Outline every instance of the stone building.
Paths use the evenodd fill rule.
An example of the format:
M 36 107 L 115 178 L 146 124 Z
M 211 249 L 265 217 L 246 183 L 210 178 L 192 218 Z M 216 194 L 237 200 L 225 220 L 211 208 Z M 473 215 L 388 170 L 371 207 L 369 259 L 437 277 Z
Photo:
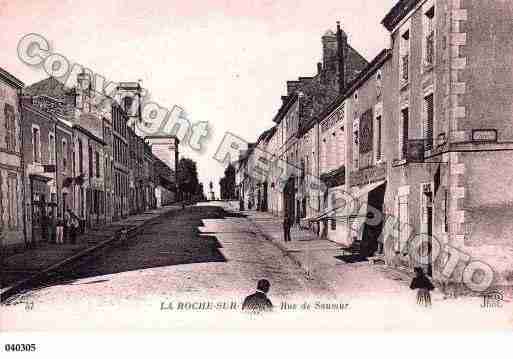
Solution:
M 128 117 L 123 108 L 119 105 L 117 101 L 113 100 L 111 107 L 112 135 L 113 170 L 113 187 L 114 191 L 113 206 L 113 218 L 116 220 L 127 217 L 129 211 L 129 198 L 128 194 L 129 180 L 129 161 L 128 138 Z
M 281 187 L 276 191 L 270 191 L 268 203 L 277 204 L 276 213 L 289 215 L 296 223 L 300 223 L 302 218 L 306 218 L 310 201 L 315 201 L 310 195 L 305 179 L 305 169 L 318 160 L 318 154 L 313 153 L 312 146 L 317 139 L 310 135 L 303 138 L 315 124 L 314 119 L 332 102 L 343 92 L 347 84 L 353 80 L 368 63 L 347 41 L 347 36 L 337 22 L 337 32 L 327 31 L 322 38 L 322 63 L 317 64 L 317 74 L 312 77 L 301 77 L 296 81 L 287 81 L 287 96 L 282 97 L 283 104 L 274 120 L 276 129 L 272 137 L 269 141 L 276 150 L 273 154 L 276 167 L 284 167 L 282 176 L 286 177 L 288 182 L 283 185 L 272 182 L 271 187 Z M 284 196 L 284 192 L 286 196 L 280 199 L 275 197 Z M 286 185 L 287 191 L 282 190 Z
M 75 162 L 73 156 L 73 124 L 69 120 L 70 114 L 68 101 L 73 92 L 66 90 L 55 79 L 51 78 L 24 88 L 24 96 L 22 100 L 22 108 L 24 120 L 23 127 L 25 169 L 26 177 L 25 185 L 26 189 L 25 193 L 27 225 L 27 231 L 34 241 L 51 240 L 54 235 L 54 225 L 58 218 L 62 216 L 65 210 L 72 209 L 75 203 L 73 193 L 73 175 Z M 46 215 L 51 223 L 47 232 L 43 231 L 42 220 Z
M 155 200 L 158 207 L 172 203 L 178 200 L 177 194 L 180 189 L 177 186 L 177 180 L 176 176 L 179 157 L 179 141 L 177 137 L 173 136 L 161 135 L 163 136 L 147 136 L 143 139 L 153 154 L 155 166 L 155 174 L 156 179 L 154 185 Z
M 1 248 L 3 252 L 8 248 L 24 247 L 25 240 L 30 241 L 32 236 L 26 234 L 24 211 L 24 174 L 22 128 L 23 124 L 19 96 L 24 85 L 21 81 L 0 67 L 0 127 L 2 135 L 0 137 L 0 228 Z
M 511 70 L 513 54 L 512 24 L 513 8 L 509 1 L 456 1 L 434 0 L 422 1 L 402 0 L 397 3 L 381 22 L 390 32 L 393 53 L 391 81 L 386 91 L 392 94 L 390 103 L 385 105 L 390 111 L 388 134 L 389 138 L 388 157 L 395 158 L 389 179 L 385 204 L 401 222 L 409 225 L 399 233 L 398 239 L 385 242 L 385 252 L 389 263 L 410 268 L 415 264 L 403 247 L 413 232 L 430 234 L 427 245 L 429 261 L 424 266 L 428 273 L 441 280 L 461 282 L 468 260 L 457 261 L 456 271 L 447 271 L 457 250 L 480 263 L 479 268 L 483 273 L 493 268 L 496 284 L 512 284 L 513 245 L 511 241 L 513 210 L 513 195 L 511 191 L 513 175 L 513 74 Z

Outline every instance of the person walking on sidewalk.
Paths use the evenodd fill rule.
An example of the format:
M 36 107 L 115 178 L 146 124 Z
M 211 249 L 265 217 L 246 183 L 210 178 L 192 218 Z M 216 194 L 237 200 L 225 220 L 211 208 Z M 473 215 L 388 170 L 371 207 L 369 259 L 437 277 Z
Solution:
M 59 214 L 56 225 L 56 243 L 59 244 L 63 244 L 63 237 L 64 225 L 64 221 L 61 215 Z
M 290 242 L 291 240 L 291 236 L 290 232 L 291 228 L 291 220 L 288 215 L 285 215 L 284 218 L 283 223 L 284 237 L 284 241 L 286 242 Z
M 417 304 L 422 305 L 429 307 L 431 306 L 431 298 L 430 291 L 434 290 L 434 287 L 430 280 L 426 277 L 422 268 L 417 266 L 414 270 L 416 275 L 413 279 L 410 285 L 410 289 L 414 290 L 417 289 Z

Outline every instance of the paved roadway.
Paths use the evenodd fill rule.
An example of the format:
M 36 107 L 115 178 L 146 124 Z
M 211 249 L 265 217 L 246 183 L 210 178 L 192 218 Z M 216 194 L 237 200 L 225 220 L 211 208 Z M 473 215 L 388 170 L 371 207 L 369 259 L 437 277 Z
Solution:
M 368 266 L 337 266 L 334 270 L 339 271 L 343 279 L 335 297 L 332 282 L 329 287 L 320 280 L 308 280 L 301 269 L 274 244 L 263 237 L 253 223 L 243 216 L 227 212 L 220 207 L 201 205 L 163 216 L 154 224 L 147 227 L 137 239 L 124 246 L 117 246 L 93 261 L 83 264 L 42 287 L 26 294 L 19 299 L 20 304 L 1 308 L 0 324 L 1 330 L 51 330 L 202 329 L 210 331 L 225 329 L 324 330 L 332 329 L 359 330 L 363 329 L 478 330 L 513 328 L 512 302 L 505 303 L 504 308 L 482 309 L 480 298 L 445 301 L 435 295 L 433 310 L 420 308 L 414 303 L 415 294 L 393 280 L 371 271 Z M 259 278 L 267 278 L 271 283 L 270 297 L 277 308 L 276 313 L 262 320 L 242 315 L 240 311 L 240 304 L 245 296 L 253 291 Z M 306 302 L 312 307 L 304 311 L 301 305 Z M 322 306 L 322 310 L 313 310 L 317 303 Z M 265 228 L 262 222 L 258 228 Z
M 330 296 L 329 289 L 306 278 L 302 270 L 277 247 L 261 235 L 244 216 L 228 212 L 219 207 L 205 205 L 189 207 L 177 213 L 162 216 L 155 225 L 145 228 L 138 238 L 123 246 L 116 246 L 98 258 L 62 275 L 20 298 L 22 302 L 31 303 L 37 312 L 42 309 L 49 314 L 60 308 L 73 315 L 90 308 L 124 308 L 135 305 L 153 306 L 168 303 L 205 301 L 220 302 L 241 302 L 246 295 L 254 291 L 258 279 L 265 278 L 271 282 L 270 296 L 277 306 L 282 300 L 291 301 L 296 298 Z M 81 324 L 73 323 L 73 327 L 81 328 Z M 21 327 L 31 327 L 27 322 Z M 23 305 L 16 305 L 18 312 Z

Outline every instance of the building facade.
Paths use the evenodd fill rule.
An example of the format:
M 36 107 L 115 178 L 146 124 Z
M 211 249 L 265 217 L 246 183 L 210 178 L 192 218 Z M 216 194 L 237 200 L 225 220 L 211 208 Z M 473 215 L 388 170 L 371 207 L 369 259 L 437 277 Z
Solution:
M 25 84 L 0 67 L 0 127 L 2 135 L 0 137 L 0 234 L 2 251 L 7 248 L 23 247 L 26 240 L 30 241 L 31 237 L 26 235 L 24 212 L 24 173 L 22 131 L 22 115 L 20 107 L 20 93 Z
M 469 261 L 483 273 L 493 269 L 495 284 L 506 285 L 512 282 L 513 245 L 511 241 L 513 206 L 511 191 L 513 172 L 513 75 L 511 71 L 513 19 L 513 8 L 506 1 L 400 0 L 381 22 L 390 32 L 391 48 L 382 51 L 370 64 L 362 60 L 351 78 L 346 71 L 325 72 L 330 69 L 347 69 L 339 64 L 336 42 L 345 44 L 342 30 L 326 33 L 323 39 L 323 61 L 316 76 L 287 83 L 288 92 L 269 132 L 261 135 L 254 150 L 242 155 L 238 163 L 237 178 L 239 194 L 244 199 L 254 196 L 251 154 L 263 148 L 271 164 L 267 177 L 259 183 L 269 182 L 267 211 L 280 216 L 287 215 L 325 237 L 357 252 L 360 260 L 377 256 L 390 266 L 410 270 L 419 265 L 432 277 L 443 282 L 461 282 L 468 273 Z M 415 247 L 424 254 L 420 262 Z M 455 260 L 455 253 L 466 260 Z
M 388 88 L 393 95 L 389 104 L 391 115 L 389 134 L 392 144 L 389 150 L 395 159 L 390 178 L 390 190 L 387 196 L 387 207 L 393 209 L 394 214 L 410 226 L 400 233 L 398 243 L 389 242 L 388 254 L 389 262 L 408 267 L 413 265 L 411 256 L 405 255 L 402 244 L 410 237 L 410 227 L 428 235 L 429 262 L 424 265 L 427 272 L 438 278 L 461 283 L 466 261 L 459 261 L 448 280 L 444 273 L 455 250 L 481 262 L 481 269 L 493 268 L 496 282 L 502 284 L 511 283 L 511 264 L 513 260 L 513 248 L 510 237 L 513 214 L 513 198 L 510 191 L 513 175 L 512 157 L 513 121 L 513 76 L 510 59 L 513 55 L 513 42 L 511 38 L 513 9 L 509 3 L 500 1 L 482 1 L 478 2 L 430 0 L 426 1 L 400 1 L 384 18 L 383 23 L 390 32 L 393 52 L 391 83 Z

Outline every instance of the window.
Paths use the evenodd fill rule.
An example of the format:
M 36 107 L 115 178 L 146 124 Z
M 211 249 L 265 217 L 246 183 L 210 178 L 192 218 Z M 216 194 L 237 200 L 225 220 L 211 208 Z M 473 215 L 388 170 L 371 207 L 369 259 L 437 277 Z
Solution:
M 36 164 L 40 162 L 40 135 L 39 128 L 37 127 L 32 127 L 32 135 L 33 155 L 33 160 Z
M 376 134 L 377 138 L 376 155 L 376 161 L 380 161 L 382 156 L 382 116 L 378 116 L 376 119 Z
M 93 177 L 94 176 L 93 169 L 93 151 L 91 146 L 89 146 L 88 150 L 89 168 L 89 177 Z
M 132 113 L 132 107 L 133 101 L 132 97 L 128 96 L 127 96 L 123 98 L 123 104 L 125 112 L 129 115 L 133 114 Z
M 82 142 L 79 138 L 78 143 L 79 161 L 79 171 L 81 175 L 83 172 L 83 149 Z
M 354 142 L 353 149 L 353 159 L 354 169 L 357 170 L 359 169 L 359 135 L 360 137 L 359 131 L 360 123 L 359 125 L 360 120 L 356 117 L 353 123 L 353 144 Z
M 49 133 L 49 149 L 48 147 L 49 154 L 48 159 L 49 157 L 49 164 L 54 165 L 55 163 L 55 136 L 53 133 Z
M 5 143 L 6 141 L 6 147 L 8 151 L 16 151 L 16 125 L 14 109 L 11 105 L 6 103 L 4 107 L 5 124 L 6 130 Z
M 406 30 L 401 37 L 400 50 L 401 55 L 400 58 L 400 63 L 401 85 L 406 85 L 409 80 L 409 67 L 410 37 L 410 30 Z
M 424 54 L 425 52 L 424 60 L 426 65 L 433 65 L 434 61 L 435 47 L 435 32 L 434 23 L 435 11 L 435 7 L 433 6 L 425 13 L 424 20 L 424 30 L 425 28 L 424 36 L 425 34 L 424 41 Z
M 68 157 L 67 144 L 66 140 L 63 139 L 62 142 L 62 158 L 63 168 L 63 172 L 66 172 L 67 170 L 67 159 Z
M 17 198 L 18 200 L 17 190 L 18 186 L 17 177 L 15 174 L 9 174 L 7 183 L 8 185 L 8 192 L 7 190 L 8 195 L 7 199 L 8 199 L 7 207 L 8 215 L 8 227 L 12 230 L 17 229 L 17 211 L 18 213 L 17 204 Z
M 432 93 L 424 98 L 424 116 L 423 133 L 425 141 L 425 150 L 427 151 L 432 150 L 433 146 L 433 142 L 434 110 L 434 98 Z
M 96 177 L 99 178 L 100 176 L 100 155 L 98 151 L 95 151 L 95 155 L 96 173 Z
M 408 150 L 409 128 L 409 110 L 410 109 L 406 108 L 401 111 L 401 134 L 400 143 L 401 159 L 407 159 Z

